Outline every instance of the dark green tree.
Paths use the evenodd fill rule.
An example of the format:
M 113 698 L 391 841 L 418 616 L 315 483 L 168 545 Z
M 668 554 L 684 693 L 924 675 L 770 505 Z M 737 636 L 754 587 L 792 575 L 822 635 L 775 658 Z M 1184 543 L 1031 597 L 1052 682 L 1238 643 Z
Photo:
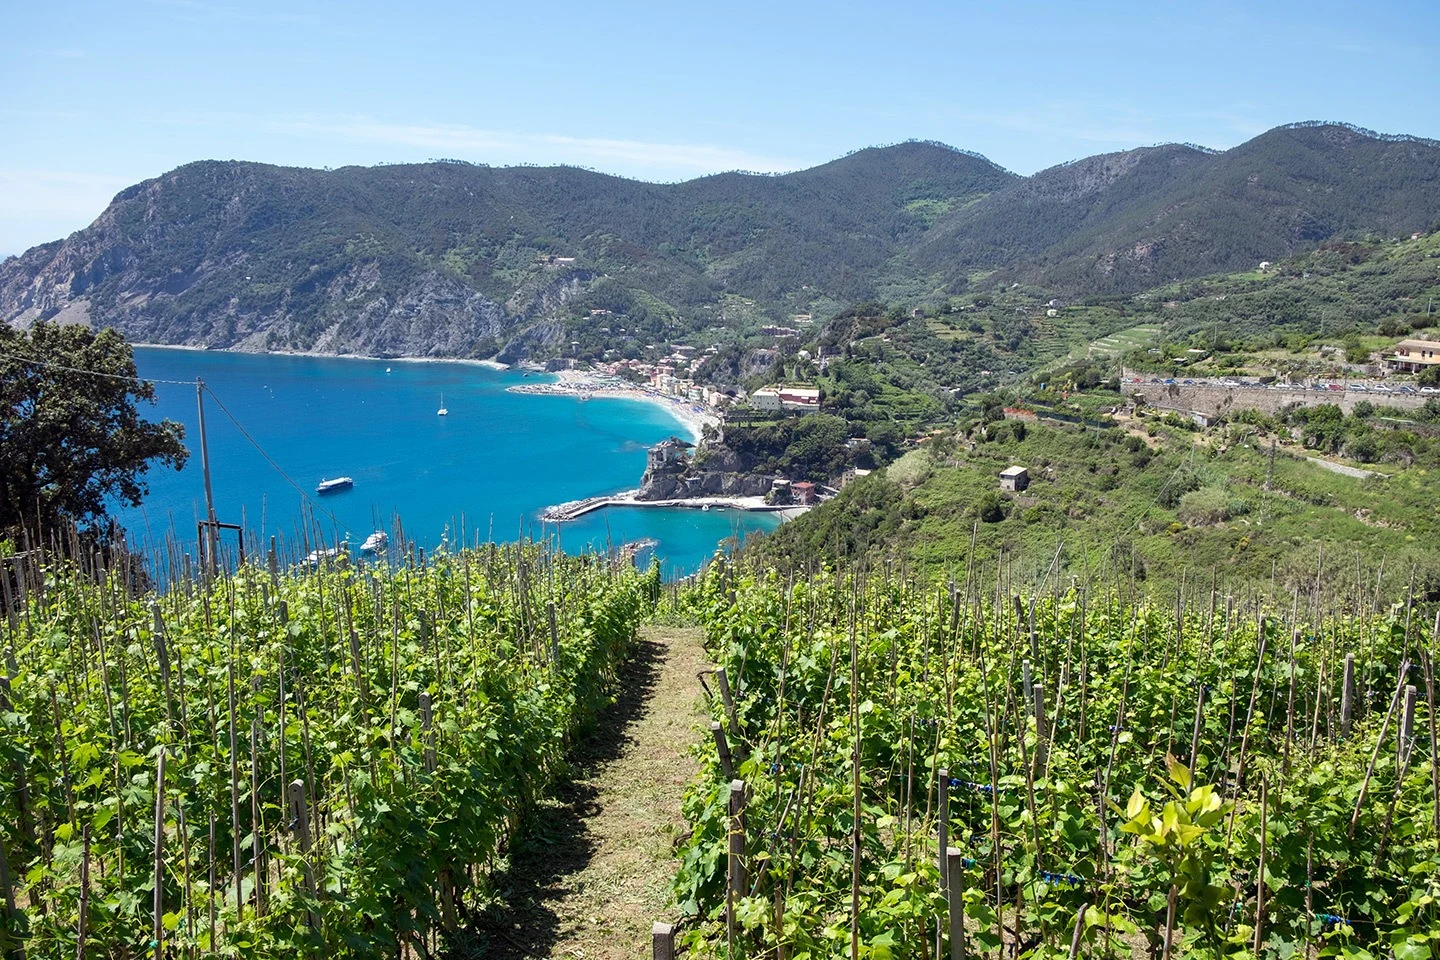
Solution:
M 108 328 L 97 333 L 83 326 L 39 323 L 26 332 L 0 325 L 0 537 L 24 527 L 48 530 L 69 521 L 84 526 L 104 521 L 109 502 L 137 505 L 148 490 L 141 477 L 155 461 L 179 469 L 187 458 L 182 425 L 171 421 L 153 422 L 142 419 L 137 405 L 154 401 L 153 385 L 137 380 L 132 348 L 117 332 Z

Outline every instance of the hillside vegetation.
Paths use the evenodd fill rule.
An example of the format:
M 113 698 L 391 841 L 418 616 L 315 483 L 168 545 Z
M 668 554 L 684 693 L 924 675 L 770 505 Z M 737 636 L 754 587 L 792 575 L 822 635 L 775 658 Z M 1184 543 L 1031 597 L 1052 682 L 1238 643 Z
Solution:
M 1440 589 L 1440 560 L 1431 546 L 1440 535 L 1436 472 L 1431 462 L 1363 480 L 1332 473 L 1289 452 L 1276 455 L 1271 477 L 1268 440 L 1246 423 L 1202 441 L 1183 430 L 1162 427 L 1155 439 L 1136 432 L 998 421 L 940 435 L 885 469 L 848 485 L 834 501 L 749 544 L 748 552 L 790 566 L 809 568 L 820 556 L 837 560 L 886 557 L 940 570 L 1004 563 L 1020 582 L 1088 576 L 1104 570 L 1163 594 L 1176 594 L 1189 584 L 1272 585 L 1277 591 L 1314 589 L 1319 582 L 1332 591 L 1376 590 L 1379 577 L 1387 597 L 1404 592 L 1412 574 L 1424 590 Z M 1010 465 L 1026 465 L 1032 479 L 1024 493 L 1001 492 L 997 474 Z
M 132 340 L 234 348 L 513 358 L 564 353 L 573 341 L 624 350 L 691 336 L 743 333 L 795 316 L 827 319 L 849 304 L 942 305 L 983 277 L 1008 290 L 1018 283 L 1070 297 L 1131 294 L 1170 282 L 1280 260 L 1333 239 L 1405 236 L 1440 222 L 1440 145 L 1410 138 L 1386 138 L 1340 125 L 1279 128 L 1222 154 L 1175 145 L 1091 158 L 1022 179 L 972 154 L 925 142 L 867 149 L 818 167 L 776 177 L 731 173 L 670 185 L 643 183 L 574 168 L 494 168 L 449 162 L 318 171 L 215 160 L 195 163 L 124 190 L 89 228 L 0 264 L 0 319 L 16 324 L 55 316 L 117 326 Z

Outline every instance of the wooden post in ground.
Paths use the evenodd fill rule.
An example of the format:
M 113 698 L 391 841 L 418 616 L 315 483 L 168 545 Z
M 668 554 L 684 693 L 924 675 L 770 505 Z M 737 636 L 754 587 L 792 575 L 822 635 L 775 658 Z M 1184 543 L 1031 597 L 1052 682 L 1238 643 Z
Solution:
M 1402 767 L 1411 747 L 1414 735 L 1415 710 L 1417 695 L 1417 688 L 1413 685 L 1406 685 L 1404 696 L 1404 704 L 1397 742 L 1397 751 L 1396 755 L 1397 771 Z
M 1031 661 L 1027 659 L 1022 662 L 1022 679 L 1024 699 L 1027 710 L 1033 710 L 1034 699 L 1033 692 L 1033 678 Z
M 1045 688 L 1043 684 L 1035 684 L 1032 693 L 1032 711 L 1035 719 L 1036 731 L 1037 736 L 1033 770 L 1033 777 L 1038 779 L 1043 776 L 1048 756 L 1048 742 L 1049 736 L 1047 724 L 1045 693 Z
M 1260 958 L 1263 938 L 1266 882 L 1265 884 L 1265 868 L 1267 851 L 1268 801 L 1268 786 L 1266 777 L 1262 774 L 1260 788 L 1261 819 L 1259 845 L 1259 863 L 1256 876 L 1257 899 L 1253 946 L 1255 956 Z
M 939 884 L 941 894 L 947 894 L 949 886 L 948 855 L 950 848 L 948 844 L 949 812 L 949 769 L 942 768 L 938 771 L 937 798 L 937 867 L 939 871 Z M 935 934 L 936 938 L 936 958 L 940 956 L 941 947 L 942 925 L 937 919 Z
M 721 723 L 717 721 L 711 721 L 710 728 L 715 743 L 722 771 L 727 781 L 734 779 L 734 772 L 733 761 L 726 737 Z
M 652 925 L 652 960 L 675 960 L 675 927 L 670 924 L 657 922 Z
M 733 696 L 726 670 L 722 667 L 716 667 L 715 673 L 720 693 L 730 724 L 730 729 L 738 733 L 739 729 Z
M 966 947 L 964 931 L 964 901 L 963 864 L 964 860 L 961 849 L 948 846 L 945 850 L 945 868 L 941 875 L 946 878 L 946 886 L 945 890 L 948 908 L 949 960 L 963 960 L 966 956 Z
M 315 894 L 315 886 L 313 870 L 310 859 L 312 843 L 311 839 L 306 782 L 297 778 L 288 785 L 288 805 L 292 828 L 296 833 L 302 855 L 303 872 L 308 895 L 313 898 Z M 318 918 L 313 909 L 310 913 L 310 924 L 312 928 L 318 927 Z
M 1345 660 L 1341 700 L 1341 717 L 1340 738 L 1348 739 L 1352 722 L 1354 683 L 1354 671 L 1355 659 L 1353 653 L 1346 653 Z
M 745 895 L 747 888 L 746 866 L 744 861 L 745 843 L 745 782 L 740 779 L 731 780 L 729 792 L 729 838 L 727 862 L 728 881 L 726 907 L 727 942 L 733 955 L 738 926 L 735 910 L 738 900 Z
M 1081 905 L 1077 911 L 1076 918 L 1072 935 L 1072 940 L 1069 955 L 1069 960 L 1075 960 L 1079 955 L 1079 951 L 1084 930 L 1085 917 L 1089 907 L 1089 903 Z
M 436 769 L 435 733 L 433 727 L 433 710 L 431 694 L 422 691 L 419 695 L 419 702 L 424 742 L 424 767 L 427 773 L 433 774 Z
M 555 603 L 548 600 L 547 607 L 548 624 L 550 637 L 550 658 L 552 667 L 559 668 L 560 653 Z
M 1197 762 L 1199 745 L 1203 730 L 1203 711 L 1206 695 L 1206 687 L 1202 684 L 1198 689 L 1195 719 L 1192 734 L 1192 741 L 1188 767 L 1191 772 L 1193 783 L 1199 781 L 1195 769 Z
M 83 828 L 82 837 L 82 856 L 80 870 L 80 888 L 76 934 L 76 960 L 85 960 L 90 894 L 90 870 L 91 848 L 90 826 L 88 822 Z
M 165 931 L 163 921 L 164 912 L 163 905 L 164 820 L 165 802 L 164 797 L 166 765 L 166 751 L 162 746 L 157 760 L 156 783 L 156 799 L 154 823 L 153 896 L 153 926 L 152 930 L 153 954 L 156 958 L 163 956 Z
M 6 947 L 5 957 L 12 956 L 20 960 L 24 960 L 24 950 L 14 932 L 18 929 L 17 917 L 19 916 L 7 858 L 2 842 L 0 844 L 0 895 L 3 895 L 3 904 L 5 911 L 5 936 L 0 938 L 0 947 Z

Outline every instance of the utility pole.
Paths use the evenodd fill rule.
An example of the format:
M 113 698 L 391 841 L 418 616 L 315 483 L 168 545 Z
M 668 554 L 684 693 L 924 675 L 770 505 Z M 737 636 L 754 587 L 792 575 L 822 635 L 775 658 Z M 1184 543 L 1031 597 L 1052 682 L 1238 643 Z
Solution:
M 207 537 L 203 548 L 205 552 L 204 568 L 210 576 L 214 576 L 218 569 L 219 529 L 214 506 L 203 400 L 204 386 L 203 381 L 197 377 L 196 382 L 202 468 L 207 516 Z

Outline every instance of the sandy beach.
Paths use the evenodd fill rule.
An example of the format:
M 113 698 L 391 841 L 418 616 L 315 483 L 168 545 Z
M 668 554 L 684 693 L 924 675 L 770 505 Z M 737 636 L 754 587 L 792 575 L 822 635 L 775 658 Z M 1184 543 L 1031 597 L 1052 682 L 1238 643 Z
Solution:
M 192 345 L 135 342 L 130 346 L 152 349 L 176 350 L 206 352 L 266 353 L 281 356 L 306 357 L 322 359 L 352 359 L 391 363 L 440 363 L 479 366 L 501 371 L 510 369 L 509 365 L 492 360 L 484 359 L 429 357 L 383 357 L 355 354 L 339 354 L 284 350 L 258 351 L 233 351 L 223 348 L 214 348 Z
M 651 390 L 590 372 L 580 371 L 562 371 L 554 375 L 558 378 L 555 382 L 517 385 L 508 388 L 511 392 L 542 395 L 558 395 L 582 397 L 598 397 L 636 401 L 659 405 L 681 422 L 693 441 L 699 441 L 707 424 L 718 426 L 722 422 L 719 415 L 696 402 L 665 396 Z

